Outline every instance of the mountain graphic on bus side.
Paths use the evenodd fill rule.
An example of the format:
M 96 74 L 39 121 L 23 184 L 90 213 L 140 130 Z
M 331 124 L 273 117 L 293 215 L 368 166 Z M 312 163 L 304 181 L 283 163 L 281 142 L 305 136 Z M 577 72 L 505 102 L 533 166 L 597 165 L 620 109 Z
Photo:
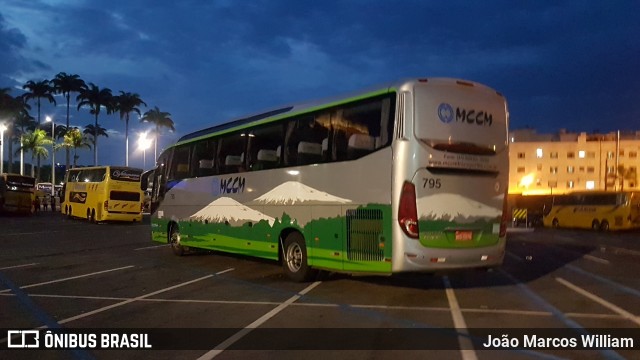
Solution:
M 449 193 L 443 193 L 420 198 L 417 202 L 418 209 L 421 219 L 436 220 L 445 220 L 457 222 L 471 222 L 481 219 L 498 217 L 502 213 L 500 209 L 479 202 L 457 194 Z
M 272 226 L 275 220 L 275 219 L 251 208 L 229 197 L 221 197 L 212 202 L 189 217 L 190 220 L 201 221 L 207 221 L 213 223 L 225 223 L 227 222 L 232 225 L 241 225 L 247 222 L 258 222 L 265 219 Z
M 352 202 L 351 200 L 332 195 L 328 193 L 318 190 L 296 181 L 287 181 L 255 199 L 252 203 L 266 205 L 294 205 L 303 203 L 307 205 L 312 204 L 347 204 Z

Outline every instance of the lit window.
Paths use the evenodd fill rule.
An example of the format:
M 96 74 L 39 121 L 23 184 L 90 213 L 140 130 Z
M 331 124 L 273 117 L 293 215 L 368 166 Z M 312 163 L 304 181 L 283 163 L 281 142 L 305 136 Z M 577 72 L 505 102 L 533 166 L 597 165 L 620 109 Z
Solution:
M 595 189 L 595 181 L 591 180 L 587 180 L 589 181 L 586 181 L 586 189 L 591 190 Z
M 574 188 L 574 181 L 568 181 L 567 184 L 567 188 L 571 189 Z
M 585 158 L 585 151 L 581 150 L 579 151 L 578 152 L 578 157 L 581 158 Z
M 552 158 L 557 159 L 558 157 L 558 152 L 551 152 L 550 154 L 550 158 Z
M 543 156 L 543 152 L 541 148 L 537 148 L 536 150 L 536 154 L 537 158 L 542 158 Z
M 558 173 L 558 167 L 556 166 L 554 167 L 550 167 L 550 173 L 554 174 Z
M 574 173 L 574 166 L 567 166 L 567 172 L 570 173 Z

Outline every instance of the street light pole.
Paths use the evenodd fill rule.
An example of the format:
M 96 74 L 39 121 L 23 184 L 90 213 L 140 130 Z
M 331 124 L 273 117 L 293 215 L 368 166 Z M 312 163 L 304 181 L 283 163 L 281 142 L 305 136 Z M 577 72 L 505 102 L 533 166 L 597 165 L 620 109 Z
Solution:
M 6 125 L 4 124 L 0 124 L 0 173 L 4 173 L 4 132 L 6 129 Z
M 52 124 L 52 164 L 51 189 L 51 194 L 52 200 L 55 195 L 55 124 L 53 119 L 49 116 L 47 116 L 45 121 L 53 123 Z

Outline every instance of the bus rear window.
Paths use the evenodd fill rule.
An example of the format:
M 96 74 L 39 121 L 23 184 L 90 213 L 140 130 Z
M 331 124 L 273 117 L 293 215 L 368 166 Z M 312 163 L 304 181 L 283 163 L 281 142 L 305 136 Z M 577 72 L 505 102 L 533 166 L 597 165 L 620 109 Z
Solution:
M 110 200 L 131 201 L 140 201 L 140 193 L 138 192 L 115 191 L 114 191 L 110 191 Z
M 35 187 L 35 178 L 20 176 L 11 175 L 7 175 L 6 180 L 7 186 L 13 187 L 24 188 L 30 188 Z
M 110 177 L 112 180 L 121 181 L 135 182 L 139 182 L 141 178 L 142 171 L 141 169 L 125 168 L 116 168 L 112 167 L 110 171 Z

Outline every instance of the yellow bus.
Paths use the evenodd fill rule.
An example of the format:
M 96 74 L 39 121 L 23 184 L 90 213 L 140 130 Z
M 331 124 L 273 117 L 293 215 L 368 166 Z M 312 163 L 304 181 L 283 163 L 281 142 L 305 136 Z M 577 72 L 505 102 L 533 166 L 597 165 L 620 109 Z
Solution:
M 640 192 L 622 191 L 592 191 L 588 192 L 576 192 L 558 196 L 554 196 L 553 204 L 549 212 L 544 218 L 544 226 L 550 227 L 589 228 L 602 231 L 640 228 Z
M 62 203 L 60 208 L 62 213 L 70 217 L 85 218 L 91 222 L 114 221 L 127 221 L 140 222 L 142 218 L 143 192 L 140 187 L 141 169 L 116 166 L 101 166 L 95 167 L 74 168 L 67 171 L 63 188 Z
M 33 214 L 35 210 L 34 202 L 35 198 L 35 178 L 18 174 L 2 173 L 0 176 L 0 212 L 5 213 L 12 213 Z

